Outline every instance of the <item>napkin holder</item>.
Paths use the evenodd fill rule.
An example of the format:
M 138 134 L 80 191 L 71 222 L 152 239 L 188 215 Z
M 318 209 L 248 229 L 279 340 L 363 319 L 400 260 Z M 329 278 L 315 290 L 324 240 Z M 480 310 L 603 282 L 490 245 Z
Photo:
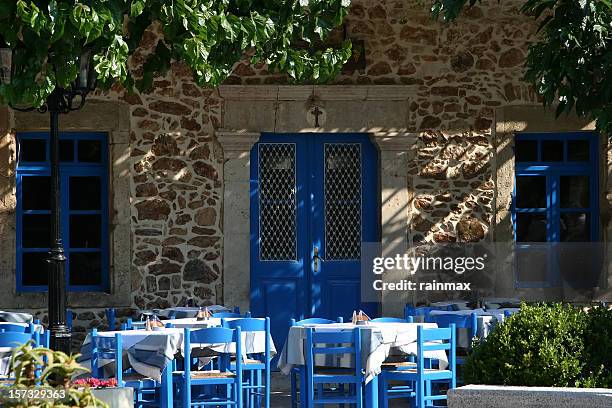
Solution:
M 145 330 L 148 331 L 152 331 L 153 329 L 160 328 L 164 328 L 164 325 L 155 314 L 151 317 L 147 316 L 147 319 L 145 323 Z
M 202 310 L 201 308 L 198 312 L 196 316 L 197 320 L 207 320 L 211 318 L 212 317 L 212 313 L 207 309 L 209 308 L 205 308 Z
M 369 316 L 361 310 L 357 311 L 359 312 L 355 311 L 353 313 L 352 320 L 352 324 L 359 325 L 367 325 L 370 320 L 371 320 Z

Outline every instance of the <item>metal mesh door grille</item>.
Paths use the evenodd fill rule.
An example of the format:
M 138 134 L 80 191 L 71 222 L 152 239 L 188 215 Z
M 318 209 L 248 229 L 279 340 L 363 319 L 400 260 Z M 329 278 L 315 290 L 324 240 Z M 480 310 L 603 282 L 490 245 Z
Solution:
M 325 207 L 325 259 L 330 260 L 360 260 L 361 238 L 361 144 L 325 144 L 325 183 L 324 187 Z
M 295 171 L 296 157 L 296 144 L 282 143 L 270 143 L 268 144 L 260 144 L 258 149 L 259 181 L 259 211 L 260 233 L 260 261 L 270 261 L 297 260 L 296 207 L 296 175 Z

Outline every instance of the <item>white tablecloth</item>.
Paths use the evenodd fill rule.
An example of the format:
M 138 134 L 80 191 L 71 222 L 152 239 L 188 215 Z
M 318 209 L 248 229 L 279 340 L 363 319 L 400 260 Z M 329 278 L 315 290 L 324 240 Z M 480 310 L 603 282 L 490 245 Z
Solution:
M 406 355 L 417 355 L 417 327 L 420 325 L 426 328 L 437 328 L 436 323 L 369 323 L 368 325 L 358 326 L 348 323 L 340 323 L 298 326 L 291 327 L 285 344 L 278 362 L 278 368 L 285 374 L 289 374 L 294 366 L 305 365 L 305 343 L 306 333 L 305 328 L 313 328 L 317 331 L 336 331 L 351 330 L 357 327 L 362 328 L 362 352 L 363 364 L 366 374 L 366 382 L 369 382 L 372 378 L 380 373 L 382 364 L 391 353 L 392 348 Z M 440 360 L 440 368 L 448 367 L 448 357 L 444 350 L 426 352 L 426 357 Z M 332 366 L 349 367 L 354 366 L 349 354 L 339 360 L 335 359 Z M 318 354 L 315 364 L 322 366 L 329 365 L 330 362 L 325 360 L 325 356 Z
M 174 316 L 177 318 L 195 318 L 199 312 L 205 308 L 203 307 L 183 306 L 177 307 L 172 307 L 164 309 L 157 309 L 142 311 L 141 312 L 142 315 L 156 315 L 162 317 L 169 317 Z M 227 307 L 219 305 L 213 305 L 205 307 L 211 312 L 228 312 L 230 311 Z
M 97 335 L 101 337 L 114 337 L 116 333 L 121 333 L 123 353 L 131 367 L 137 372 L 145 376 L 159 380 L 164 367 L 172 360 L 177 352 L 184 354 L 183 328 L 160 328 L 151 331 L 141 330 L 135 330 L 98 332 Z M 265 332 L 242 332 L 242 339 L 243 357 L 248 354 L 263 353 L 265 349 Z M 194 355 L 210 355 L 216 353 L 225 352 L 235 353 L 235 345 L 217 344 L 203 344 L 191 343 L 191 349 L 199 351 Z M 91 338 L 88 334 L 82 346 L 80 363 L 87 367 L 91 367 Z M 276 349 L 270 337 L 270 353 L 272 358 L 276 353 Z M 98 363 L 99 368 L 109 364 L 113 360 L 103 360 Z
M 218 327 L 221 325 L 221 318 L 211 318 L 204 320 L 199 320 L 196 318 L 178 318 L 176 319 L 161 320 L 163 324 L 170 323 L 177 328 L 195 328 Z M 146 323 L 145 321 L 136 321 L 138 322 L 133 322 L 133 326 L 136 328 L 144 328 Z M 224 320 L 233 320 L 237 318 L 227 318 Z
M 33 317 L 31 314 L 27 313 L 11 311 L 0 311 L 0 322 L 17 323 L 28 323 L 33 321 Z

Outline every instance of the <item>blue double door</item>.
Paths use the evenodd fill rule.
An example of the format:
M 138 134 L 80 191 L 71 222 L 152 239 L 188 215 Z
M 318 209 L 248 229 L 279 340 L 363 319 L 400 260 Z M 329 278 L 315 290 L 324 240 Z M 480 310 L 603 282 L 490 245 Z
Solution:
M 250 263 L 251 311 L 256 316 L 270 316 L 274 340 L 278 348 L 282 347 L 291 318 L 300 319 L 311 317 L 334 319 L 340 316 L 349 319 L 354 310 L 362 309 L 371 315 L 376 314 L 376 304 L 361 303 L 361 243 L 378 241 L 380 220 L 378 205 L 380 195 L 378 185 L 378 154 L 368 136 L 363 134 L 263 134 L 251 153 L 250 201 L 251 205 L 251 248 Z

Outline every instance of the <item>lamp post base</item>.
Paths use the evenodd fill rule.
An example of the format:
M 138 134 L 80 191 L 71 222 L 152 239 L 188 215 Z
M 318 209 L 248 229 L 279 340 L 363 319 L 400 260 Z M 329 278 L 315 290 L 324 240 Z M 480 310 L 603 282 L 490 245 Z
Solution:
M 49 326 L 50 334 L 50 349 L 63 352 L 70 356 L 71 352 L 71 334 L 70 329 L 66 326 L 63 325 L 59 326 Z

